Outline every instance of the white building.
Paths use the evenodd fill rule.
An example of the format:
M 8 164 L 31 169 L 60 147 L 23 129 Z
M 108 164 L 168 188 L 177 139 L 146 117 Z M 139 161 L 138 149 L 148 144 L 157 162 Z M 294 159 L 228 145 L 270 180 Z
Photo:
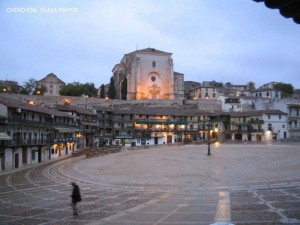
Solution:
M 76 126 L 73 125 L 74 117 L 65 113 L 49 108 L 35 105 L 31 102 L 27 103 L 7 98 L 0 96 L 0 117 L 5 118 L 5 122 L 0 124 L 0 128 L 2 135 L 5 134 L 5 139 L 4 139 L 0 149 L 0 166 L 1 170 L 9 170 L 23 167 L 27 165 L 37 164 L 38 163 L 63 156 L 68 155 L 77 150 L 77 142 L 78 140 L 75 135 Z
M 219 95 L 218 94 L 218 89 L 217 87 L 205 86 L 207 87 L 200 86 L 195 88 L 194 88 L 190 90 L 190 98 L 193 99 L 217 99 Z
M 252 96 L 257 97 L 259 97 L 271 99 L 281 99 L 281 92 L 278 90 L 270 88 L 259 88 L 261 89 L 257 89 L 252 92 Z
M 277 140 L 284 139 L 288 137 L 288 119 L 287 114 L 279 110 L 259 110 L 257 111 L 235 112 L 231 114 L 231 124 L 232 140 L 249 141 L 264 141 Z

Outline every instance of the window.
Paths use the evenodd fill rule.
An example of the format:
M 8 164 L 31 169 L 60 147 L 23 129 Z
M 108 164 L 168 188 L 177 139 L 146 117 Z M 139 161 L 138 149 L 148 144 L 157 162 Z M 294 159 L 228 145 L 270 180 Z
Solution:
M 153 61 L 152 63 L 152 67 L 156 67 L 156 61 Z
M 281 119 L 281 115 L 279 115 L 279 119 Z
M 36 159 L 35 155 L 36 151 L 32 151 L 32 160 L 35 160 Z
M 269 119 L 271 119 L 271 115 L 269 113 L 268 118 Z
M 272 131 L 272 124 L 268 124 L 268 130 L 271 131 Z
M 152 82 L 156 81 L 156 77 L 154 76 L 152 76 L 151 79 Z

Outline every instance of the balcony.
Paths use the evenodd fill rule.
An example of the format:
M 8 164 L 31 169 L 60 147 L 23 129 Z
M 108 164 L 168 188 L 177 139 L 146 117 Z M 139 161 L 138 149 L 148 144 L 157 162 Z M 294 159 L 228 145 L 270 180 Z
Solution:
M 167 119 L 146 119 L 142 120 L 135 120 L 136 124 L 154 124 L 161 125 L 170 124 L 181 125 L 185 125 L 187 124 L 187 120 L 182 120 L 184 119 L 179 120 Z
M 233 125 L 242 125 L 246 126 L 247 125 L 260 124 L 264 124 L 264 120 L 250 120 L 246 121 L 231 121 L 230 123 Z
M 50 144 L 51 143 L 47 140 L 25 140 L 20 139 L 16 140 L 8 141 L 6 144 L 7 147 L 11 147 L 26 146 L 33 146 L 31 145 L 40 146 L 45 146 Z
M 57 126 L 74 127 L 78 126 L 78 124 L 73 124 L 73 120 L 72 123 L 62 122 L 44 121 L 30 120 L 26 120 L 19 117 L 13 116 L 12 117 L 8 117 L 8 121 L 7 125 L 13 124 L 24 125 L 29 125 L 37 127 L 46 127 Z
M 72 142 L 76 142 L 80 139 L 76 138 L 54 138 L 56 139 L 46 140 L 47 139 L 41 140 L 40 139 L 34 140 L 25 140 L 21 139 L 9 141 L 8 140 L 5 146 L 8 147 L 28 146 L 46 146 L 55 143 L 63 143 Z

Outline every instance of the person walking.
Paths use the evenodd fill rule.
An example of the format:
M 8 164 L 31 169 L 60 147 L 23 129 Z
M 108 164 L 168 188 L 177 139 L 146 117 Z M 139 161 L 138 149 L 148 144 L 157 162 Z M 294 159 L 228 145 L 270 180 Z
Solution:
M 77 204 L 77 202 L 80 202 L 81 200 L 80 190 L 78 185 L 74 182 L 71 183 L 71 184 L 73 187 L 72 196 L 71 194 L 72 202 L 73 214 L 76 215 L 78 215 Z

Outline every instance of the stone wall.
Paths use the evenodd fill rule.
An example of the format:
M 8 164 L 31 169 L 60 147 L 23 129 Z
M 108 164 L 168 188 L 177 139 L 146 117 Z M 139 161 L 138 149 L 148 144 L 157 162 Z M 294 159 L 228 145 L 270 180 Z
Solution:
M 157 107 L 155 106 L 164 107 L 196 107 L 202 110 L 210 112 L 221 111 L 221 101 L 215 100 L 204 99 L 192 100 L 122 100 L 110 99 L 90 98 L 67 96 L 48 96 L 30 95 L 12 94 L 4 93 L 0 93 L 0 95 L 8 98 L 17 100 L 25 102 L 32 101 L 37 105 L 44 105 L 53 106 L 57 104 L 63 104 L 68 102 L 71 105 L 85 106 L 88 105 L 94 105 L 106 107 L 113 106 L 126 105 L 130 104 L 131 105 L 143 105 L 151 107 Z

